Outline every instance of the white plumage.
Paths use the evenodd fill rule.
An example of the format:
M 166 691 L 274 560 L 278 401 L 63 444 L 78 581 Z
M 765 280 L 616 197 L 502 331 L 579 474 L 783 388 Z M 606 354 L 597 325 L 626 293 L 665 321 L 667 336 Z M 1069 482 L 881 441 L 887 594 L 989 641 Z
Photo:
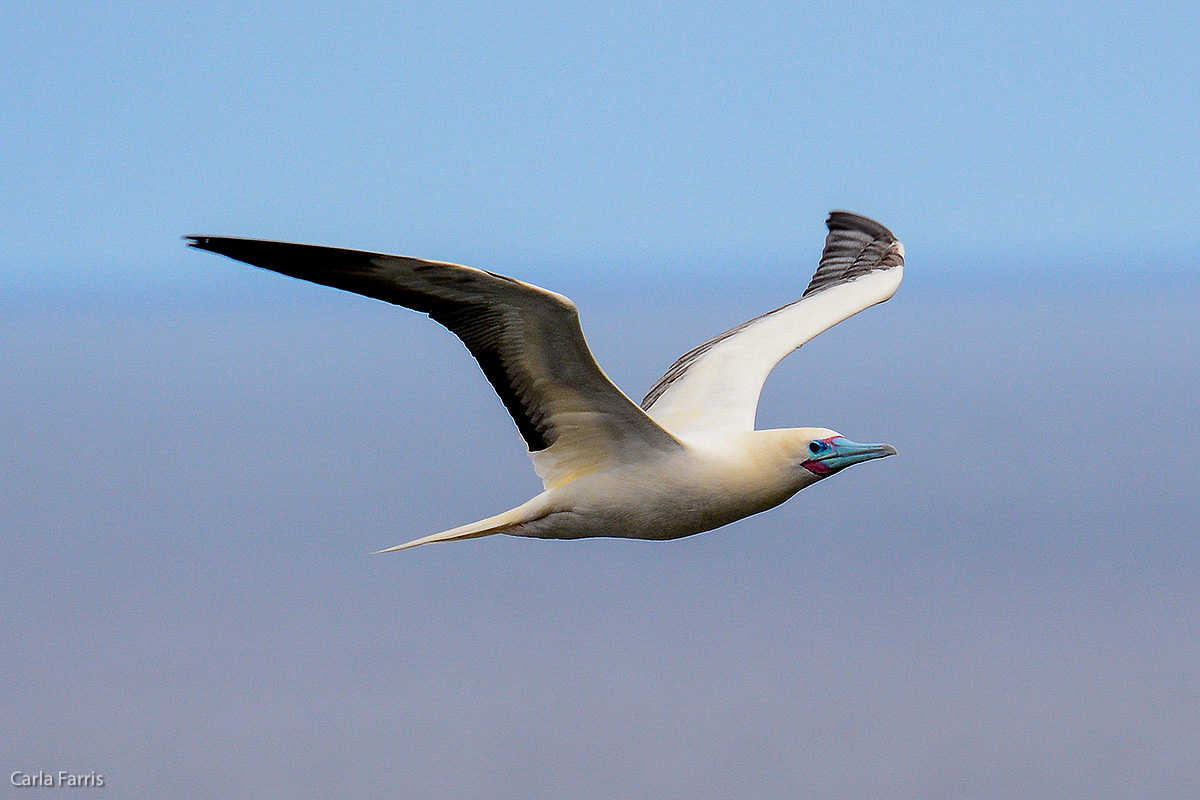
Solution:
M 369 252 L 227 237 L 189 237 L 191 245 L 274 271 L 423 311 L 447 327 L 467 345 L 517 424 L 546 491 L 502 514 L 392 547 L 389 552 L 426 543 L 503 533 L 530 537 L 568 539 L 603 536 L 648 539 L 673 539 L 709 530 L 782 503 L 804 487 L 852 464 L 896 453 L 890 445 L 854 443 L 825 428 L 754 430 L 760 390 L 775 364 L 828 327 L 894 295 L 903 273 L 903 247 L 887 228 L 865 217 L 837 210 L 827 220 L 829 231 L 818 269 L 800 299 L 731 329 L 683 355 L 651 389 L 639 407 L 620 391 L 595 363 L 582 334 L 575 305 L 561 295 L 506 277 L 465 266 Z

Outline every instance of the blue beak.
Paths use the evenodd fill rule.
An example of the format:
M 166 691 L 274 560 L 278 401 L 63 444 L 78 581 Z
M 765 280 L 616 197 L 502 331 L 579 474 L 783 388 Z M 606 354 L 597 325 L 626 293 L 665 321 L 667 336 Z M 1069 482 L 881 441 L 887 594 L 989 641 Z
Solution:
M 802 466 L 821 477 L 833 474 L 853 464 L 897 454 L 897 450 L 891 445 L 879 443 L 866 444 L 854 442 L 843 437 L 835 436 L 818 442 L 825 444 L 824 448 L 813 454 L 813 458 L 802 462 Z

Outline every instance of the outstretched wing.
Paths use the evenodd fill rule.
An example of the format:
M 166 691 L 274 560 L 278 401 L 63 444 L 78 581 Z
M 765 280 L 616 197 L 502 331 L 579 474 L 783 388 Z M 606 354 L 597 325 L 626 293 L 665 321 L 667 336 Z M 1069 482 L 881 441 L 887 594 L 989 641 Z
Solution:
M 641 405 L 654 420 L 673 433 L 682 435 L 717 429 L 753 430 L 761 388 L 775 364 L 816 335 L 858 312 L 890 298 L 899 286 L 903 270 L 903 246 L 886 227 L 868 218 L 845 211 L 832 211 L 827 221 L 829 231 L 820 263 L 802 298 L 724 332 L 680 357 L 649 391 Z
M 451 331 L 465 343 L 515 421 L 547 488 L 569 481 L 580 474 L 649 457 L 652 451 L 669 451 L 681 445 L 613 384 L 596 362 L 585 341 L 575 305 L 566 297 L 507 277 L 461 265 L 361 251 L 249 239 L 189 236 L 190 245 L 280 273 L 422 311 Z

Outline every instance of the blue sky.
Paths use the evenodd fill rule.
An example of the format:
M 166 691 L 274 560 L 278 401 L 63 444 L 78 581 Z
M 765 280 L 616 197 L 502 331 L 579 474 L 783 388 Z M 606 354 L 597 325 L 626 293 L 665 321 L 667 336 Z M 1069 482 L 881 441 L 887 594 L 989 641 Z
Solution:
M 0 797 L 25 795 L 5 782 L 13 770 L 103 772 L 112 797 L 846 798 L 1183 797 L 1199 788 L 1199 457 L 1200 303 L 1194 230 L 1200 219 L 1200 14 L 1193 5 L 939 4 L 802 5 L 596 4 L 7 4 L 0 11 L 0 204 L 0 575 Z M 830 208 L 860 210 L 891 226 L 907 245 L 908 272 L 896 298 L 824 333 L 772 373 L 760 409 L 761 426 L 820 425 L 899 447 L 900 456 L 854 468 L 768 513 L 680 542 L 477 540 L 376 557 L 370 551 L 515 506 L 539 488 L 514 425 L 459 342 L 421 315 L 248 268 L 183 246 L 182 233 L 241 235 L 375 249 L 467 263 L 538 282 L 573 297 L 598 360 L 619 385 L 638 397 L 678 355 L 721 330 L 797 296 L 815 265 Z
M 330 243 L 462 261 L 552 281 L 563 275 L 698 279 L 732 264 L 763 280 L 820 240 L 822 214 L 841 206 L 882 218 L 926 261 L 957 276 L 1074 253 L 1073 270 L 1111 270 L 1128 261 L 1171 263 L 1187 250 L 1200 210 L 1195 189 L 1200 172 L 1200 48 L 1195 5 L 906 3 L 848 4 L 517 4 L 39 3 L 7 4 L 0 17 L 6 68 L 0 82 L 7 117 L 0 129 L 0 200 L 5 206 L 1 287 L 191 285 L 213 277 L 176 239 L 182 233 L 218 233 Z

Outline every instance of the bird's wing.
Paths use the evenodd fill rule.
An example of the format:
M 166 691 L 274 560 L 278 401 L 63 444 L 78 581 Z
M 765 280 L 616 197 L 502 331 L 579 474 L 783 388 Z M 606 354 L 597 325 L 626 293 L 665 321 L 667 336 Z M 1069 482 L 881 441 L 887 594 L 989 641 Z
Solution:
M 515 421 L 547 489 L 589 472 L 639 460 L 680 447 L 679 443 L 612 383 L 596 362 L 585 341 L 575 305 L 566 297 L 507 277 L 465 266 L 361 251 L 249 239 L 188 236 L 192 246 L 287 275 L 367 296 L 423 312 L 450 330 L 465 343 Z
M 680 357 L 648 392 L 641 405 L 651 417 L 672 433 L 683 435 L 712 430 L 753 430 L 761 389 L 770 372 L 780 360 L 823 331 L 858 312 L 890 298 L 899 286 L 903 270 L 903 246 L 887 228 L 869 218 L 843 211 L 833 211 L 826 222 L 829 230 L 818 269 L 800 299 L 724 332 Z

